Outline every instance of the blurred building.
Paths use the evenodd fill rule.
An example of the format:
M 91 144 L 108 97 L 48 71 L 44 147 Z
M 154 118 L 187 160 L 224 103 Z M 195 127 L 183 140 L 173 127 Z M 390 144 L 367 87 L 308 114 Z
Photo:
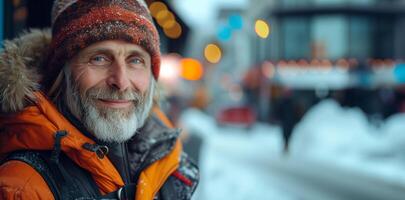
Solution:
M 282 0 L 271 3 L 267 1 L 255 0 L 247 11 L 249 16 L 256 18 L 265 18 L 271 25 L 272 34 L 266 45 L 266 51 L 265 58 L 274 60 L 285 59 L 311 59 L 316 58 L 321 59 L 326 58 L 330 59 L 351 58 L 363 59 L 368 58 L 384 58 L 397 59 L 405 57 L 405 40 L 402 35 L 405 28 L 405 2 L 402 0 L 360 0 L 356 1 L 344 0 Z M 261 49 L 257 45 L 255 49 Z
M 307 74 L 318 73 L 316 68 L 324 67 L 322 74 L 324 81 L 314 76 L 308 77 L 308 81 L 295 82 L 296 80 L 286 80 L 284 76 L 273 77 L 268 81 L 275 85 L 289 86 L 293 89 L 298 89 L 302 91 L 306 89 L 315 94 L 323 93 L 317 89 L 322 88 L 329 90 L 343 90 L 347 89 L 364 90 L 363 94 L 371 94 L 378 95 L 369 91 L 383 89 L 387 87 L 395 89 L 401 86 L 403 82 L 399 80 L 395 72 L 399 64 L 403 63 L 405 56 L 405 39 L 402 35 L 405 30 L 405 0 L 360 0 L 356 1 L 344 0 L 286 0 L 272 1 L 254 0 L 245 14 L 250 21 L 262 19 L 269 23 L 271 30 L 270 36 L 264 40 L 253 35 L 252 40 L 251 56 L 258 63 L 268 60 L 274 64 L 275 70 L 279 72 L 283 70 L 283 66 L 292 67 L 299 75 L 294 79 L 305 79 Z M 364 101 L 358 105 L 348 102 L 348 104 L 363 107 L 365 111 L 370 113 L 379 112 L 375 105 L 366 106 Z M 348 73 L 338 69 L 343 66 L 349 67 Z M 364 97 L 369 99 L 369 95 L 355 95 Z M 339 84 L 334 84 L 332 80 L 338 80 Z

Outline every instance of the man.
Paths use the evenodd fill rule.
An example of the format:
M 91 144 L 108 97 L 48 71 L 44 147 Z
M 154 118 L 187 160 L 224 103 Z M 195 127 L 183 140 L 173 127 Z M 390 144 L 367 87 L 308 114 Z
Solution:
M 198 179 L 198 170 L 181 150 L 181 144 L 178 139 L 179 131 L 170 128 L 154 101 L 156 82 L 159 76 L 160 55 L 158 34 L 145 3 L 141 0 L 56 0 L 52 12 L 52 34 L 42 31 L 32 31 L 10 42 L 5 42 L 5 50 L 1 53 L 0 70 L 0 160 L 0 199 L 135 199 L 139 200 L 160 199 L 190 199 L 196 187 Z

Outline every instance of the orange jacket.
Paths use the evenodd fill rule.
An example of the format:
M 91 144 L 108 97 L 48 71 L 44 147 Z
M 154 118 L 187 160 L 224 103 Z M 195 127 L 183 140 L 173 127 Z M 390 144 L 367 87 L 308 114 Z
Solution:
M 0 116 L 0 159 L 12 151 L 29 149 L 34 150 L 52 150 L 54 143 L 54 136 L 57 131 L 64 130 L 69 134 L 61 140 L 61 148 L 64 153 L 79 166 L 91 173 L 102 194 L 106 194 L 114 191 L 125 185 L 118 172 L 107 157 L 101 159 L 93 152 L 83 150 L 82 145 L 85 143 L 95 143 L 83 135 L 60 114 L 54 106 L 42 93 L 36 91 L 35 95 L 37 99 L 36 105 L 25 108 L 24 111 L 14 115 Z M 18 199 L 53 199 L 53 195 L 41 175 L 28 165 L 20 161 L 10 161 L 0 166 L 0 199 L 5 199 L 9 200 Z M 174 150 L 168 155 L 154 163 L 143 171 L 139 178 L 137 187 L 136 192 L 136 200 L 151 200 L 159 190 L 168 177 L 177 169 L 179 165 L 180 155 L 182 150 L 181 143 L 177 141 Z M 162 117 L 162 114 L 156 113 Z

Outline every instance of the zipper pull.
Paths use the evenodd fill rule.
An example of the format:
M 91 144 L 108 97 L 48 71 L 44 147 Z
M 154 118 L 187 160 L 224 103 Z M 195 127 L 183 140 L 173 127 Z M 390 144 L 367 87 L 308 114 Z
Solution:
M 108 153 L 109 152 L 109 148 L 108 147 L 104 145 L 100 145 L 96 144 L 85 143 L 82 147 L 87 150 L 93 152 L 95 152 L 97 156 L 99 159 L 103 159 Z

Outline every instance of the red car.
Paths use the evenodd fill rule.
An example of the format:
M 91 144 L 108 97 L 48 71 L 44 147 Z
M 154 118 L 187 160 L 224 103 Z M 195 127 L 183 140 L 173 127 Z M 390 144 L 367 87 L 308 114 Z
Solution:
M 217 114 L 216 119 L 218 124 L 221 125 L 233 125 L 240 126 L 248 128 L 252 126 L 256 121 L 256 114 L 253 109 L 247 106 L 243 106 L 241 107 L 229 107 L 222 110 Z

